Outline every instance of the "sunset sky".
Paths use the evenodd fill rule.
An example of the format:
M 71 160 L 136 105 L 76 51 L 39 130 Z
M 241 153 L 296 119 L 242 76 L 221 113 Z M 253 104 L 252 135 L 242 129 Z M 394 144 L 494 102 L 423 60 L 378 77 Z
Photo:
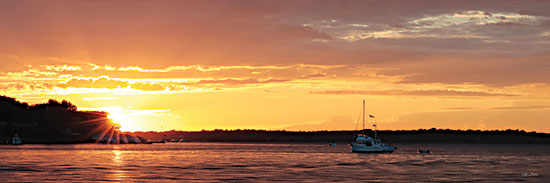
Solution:
M 83 110 L 104 110 L 127 131 L 144 130 L 261 129 L 282 130 L 354 130 L 360 113 L 362 100 L 366 100 L 367 113 L 375 116 L 380 129 L 400 129 L 439 128 L 489 130 L 496 129 L 522 129 L 528 131 L 550 132 L 550 1 L 487 0 L 481 1 L 259 1 L 162 1 L 69 1 L 52 3 L 48 1 L 0 1 L 0 94 L 33 104 L 45 102 L 49 99 L 68 100 Z

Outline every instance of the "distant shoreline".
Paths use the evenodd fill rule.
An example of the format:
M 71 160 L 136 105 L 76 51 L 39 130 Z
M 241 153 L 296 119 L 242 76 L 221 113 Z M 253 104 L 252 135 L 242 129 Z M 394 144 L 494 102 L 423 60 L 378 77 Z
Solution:
M 346 143 L 352 140 L 355 133 L 362 133 L 358 131 L 282 131 L 256 130 L 220 130 L 186 131 L 173 131 L 155 132 L 156 131 L 143 132 L 123 132 L 122 134 L 138 136 L 148 140 L 146 143 L 153 143 L 165 141 L 174 141 L 183 140 L 191 142 L 209 142 L 232 143 L 327 143 L 331 142 L 340 143 Z M 490 131 L 468 130 L 460 130 L 438 129 L 433 128 L 431 129 L 407 130 L 388 130 L 378 131 L 378 137 L 384 141 L 390 143 L 430 143 L 453 144 L 550 144 L 550 133 L 526 132 L 522 130 L 494 130 Z M 91 139 L 78 142 L 54 141 L 46 141 L 42 142 L 38 141 L 24 142 L 26 144 L 81 144 L 96 143 Z M 370 136 L 374 136 L 373 130 L 365 130 L 365 133 Z M 12 137 L 6 136 L 0 136 L 0 139 L 4 141 L 8 140 Z
M 352 140 L 356 131 L 314 131 L 310 132 L 290 131 L 245 130 L 222 130 L 200 131 L 176 131 L 155 132 L 127 132 L 127 133 L 155 141 L 168 140 L 185 140 L 193 142 L 282 142 L 302 142 L 306 143 L 317 142 L 321 143 L 326 142 L 348 142 Z M 438 129 L 433 128 L 431 129 L 407 130 L 389 131 L 390 130 L 378 131 L 378 136 L 384 141 L 392 143 L 455 143 L 494 144 L 550 144 L 550 134 L 533 132 L 527 132 L 520 130 L 479 131 L 473 130 L 460 130 Z M 370 136 L 374 136 L 374 132 L 366 129 L 365 133 Z

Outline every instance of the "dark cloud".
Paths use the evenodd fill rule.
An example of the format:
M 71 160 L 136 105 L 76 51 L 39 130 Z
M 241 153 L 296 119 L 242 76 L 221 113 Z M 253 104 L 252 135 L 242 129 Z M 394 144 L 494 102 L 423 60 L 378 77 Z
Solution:
M 468 107 L 450 107 L 446 108 L 442 108 L 440 109 L 447 110 L 471 110 L 480 109 L 482 108 Z
M 400 83 L 445 83 L 449 84 L 474 83 L 489 85 L 496 87 L 513 85 L 517 85 L 525 83 L 550 83 L 550 72 L 546 72 L 550 69 L 550 65 L 546 60 L 550 59 L 550 55 L 517 55 L 507 54 L 508 58 L 499 59 L 492 57 L 485 57 L 481 56 L 473 57 L 467 56 L 448 58 L 442 58 L 436 62 L 426 63 L 426 65 L 414 65 L 398 70 L 387 71 L 382 73 L 390 75 L 404 75 L 408 73 L 415 73 L 404 78 Z
M 248 63 L 254 60 L 261 61 L 274 52 L 298 53 L 292 48 L 287 48 L 289 44 L 314 39 L 332 39 L 329 35 L 298 24 L 291 24 L 276 15 L 284 12 L 276 2 L 246 2 L 236 3 L 228 1 L 209 2 L 197 1 L 193 2 L 171 1 L 143 2 L 126 2 L 110 3 L 89 1 L 81 2 L 68 1 L 62 4 L 54 4 L 43 2 L 30 3 L 4 2 L 0 12 L 0 26 L 7 28 L 0 30 L 0 38 L 5 42 L 10 42 L 9 46 L 2 44 L 0 48 L 8 52 L 18 55 L 32 54 L 36 56 L 45 56 L 68 57 L 86 59 L 99 64 L 126 65 L 131 63 L 142 66 L 164 66 L 175 65 L 228 63 L 226 61 Z
M 476 110 L 462 110 L 450 111 L 430 112 L 414 113 L 403 115 L 398 117 L 398 120 L 391 122 L 384 122 L 379 125 L 382 129 L 407 129 L 430 128 L 435 127 L 439 128 L 462 129 L 478 129 L 482 130 L 493 129 L 523 129 L 529 131 L 546 131 L 550 130 L 549 126 L 547 124 L 547 120 L 550 116 L 550 110 L 546 109 L 520 110 L 509 110 L 499 111 L 482 109 Z
M 223 79 L 213 80 L 209 80 L 203 79 L 205 80 L 201 80 L 196 84 L 216 84 L 233 85 L 237 85 L 256 84 L 277 83 L 278 82 L 287 82 L 291 80 L 287 79 L 267 79 L 263 80 L 255 79 Z
M 310 93 L 315 94 L 338 95 L 382 95 L 401 96 L 399 95 L 408 96 L 452 96 L 473 97 L 477 97 L 498 96 L 517 96 L 512 94 L 495 93 L 472 91 L 468 91 L 446 90 L 371 90 L 367 91 L 361 90 L 362 91 L 356 90 L 336 90 L 332 91 L 313 91 Z
M 300 77 L 300 79 L 307 79 L 314 78 L 325 77 L 329 76 L 325 73 L 313 73 L 311 74 L 305 74 Z
M 550 106 L 546 105 L 547 106 L 519 106 L 503 107 L 496 107 L 491 109 L 496 109 L 513 110 L 525 110 L 542 109 L 549 109 L 550 107 Z
M 499 110 L 533 110 L 546 109 L 550 109 L 550 105 L 542 105 L 538 106 L 515 106 L 499 107 L 485 108 L 467 107 L 459 107 L 443 108 L 441 109 L 448 110 L 486 110 L 490 109 Z
M 352 118 L 344 116 L 330 116 L 328 120 L 317 123 L 307 123 L 291 125 L 285 127 L 282 129 L 289 130 L 302 130 L 306 129 L 310 131 L 323 130 L 327 129 L 342 130 L 353 130 L 356 126 L 356 125 Z

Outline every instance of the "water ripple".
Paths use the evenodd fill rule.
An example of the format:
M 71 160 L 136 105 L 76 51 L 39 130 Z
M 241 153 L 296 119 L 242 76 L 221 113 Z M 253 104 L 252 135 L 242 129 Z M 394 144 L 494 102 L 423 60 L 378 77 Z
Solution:
M 114 145 L 94 144 L 72 145 L 42 145 L 0 146 L 0 182 L 36 182 L 53 181 L 82 182 L 98 181 L 117 182 L 251 182 L 279 181 L 284 182 L 437 182 L 508 182 L 512 181 L 535 182 L 545 182 L 550 172 L 550 147 L 533 145 L 501 145 L 433 144 L 398 144 L 399 150 L 391 154 L 358 154 L 349 152 L 349 147 L 342 145 L 328 147 L 324 144 L 280 144 L 208 143 L 187 143 L 180 145 Z M 415 149 L 430 149 L 432 154 L 417 154 Z

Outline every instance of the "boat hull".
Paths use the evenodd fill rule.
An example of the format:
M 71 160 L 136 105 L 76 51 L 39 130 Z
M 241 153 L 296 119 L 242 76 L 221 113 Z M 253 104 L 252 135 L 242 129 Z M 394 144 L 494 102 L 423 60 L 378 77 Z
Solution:
M 391 146 L 366 146 L 365 144 L 351 143 L 350 144 L 351 150 L 352 152 L 363 153 L 390 153 L 396 150 L 395 149 L 395 148 Z

